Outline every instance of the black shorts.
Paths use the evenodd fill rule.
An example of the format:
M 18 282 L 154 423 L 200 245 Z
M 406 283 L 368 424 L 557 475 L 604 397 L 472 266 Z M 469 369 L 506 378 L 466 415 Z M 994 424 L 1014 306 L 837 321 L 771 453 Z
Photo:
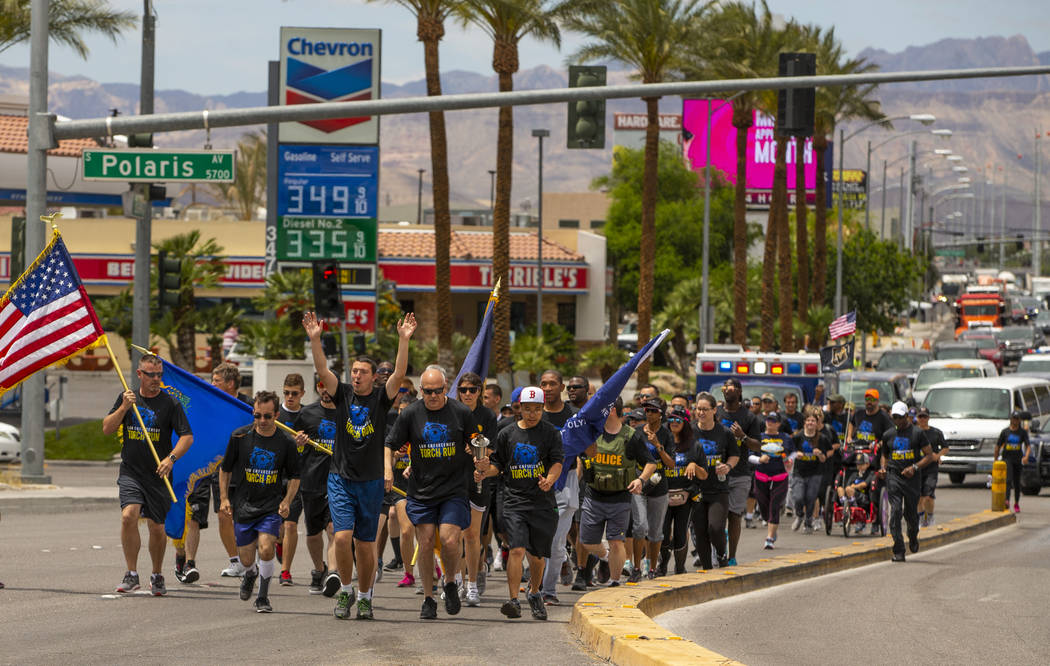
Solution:
M 327 494 L 306 494 L 300 493 L 302 510 L 306 529 L 307 536 L 312 536 L 325 530 L 327 526 L 331 521 Z
M 926 469 L 922 471 L 922 486 L 920 496 L 935 499 L 935 492 L 938 482 L 938 469 Z
M 303 511 L 303 503 L 301 493 L 297 493 L 290 504 L 289 513 L 287 517 L 283 519 L 286 522 L 298 523 Z
M 212 491 L 213 507 L 215 513 L 219 515 L 221 506 L 221 497 L 219 483 L 219 473 L 218 470 L 209 477 L 210 481 L 206 482 L 210 486 Z M 231 481 L 228 490 L 228 496 L 231 500 L 235 495 L 236 485 Z
M 211 495 L 211 486 L 207 479 L 197 482 L 196 488 L 189 494 L 187 501 L 190 511 L 190 519 L 197 523 L 200 529 L 207 529 L 208 525 L 209 508 Z
M 144 482 L 133 476 L 125 474 L 118 475 L 117 481 L 121 509 L 134 504 L 141 505 L 141 515 L 156 523 L 164 524 L 168 511 L 172 504 L 171 497 L 162 481 L 157 476 L 150 482 Z
M 400 501 L 406 500 L 406 496 L 393 490 L 391 490 L 385 493 L 381 510 L 381 515 L 387 515 L 390 509 L 395 506 Z
M 502 517 L 502 523 L 508 547 L 512 549 L 521 547 L 525 548 L 526 552 L 536 557 L 550 558 L 554 538 L 558 521 L 557 509 L 516 509 L 512 508 L 504 510 Z
M 478 490 L 478 484 L 471 478 L 469 485 L 469 496 L 468 500 L 472 511 L 484 511 L 488 506 L 490 502 L 493 488 L 492 483 L 493 479 L 487 479 L 482 482 L 480 493 Z

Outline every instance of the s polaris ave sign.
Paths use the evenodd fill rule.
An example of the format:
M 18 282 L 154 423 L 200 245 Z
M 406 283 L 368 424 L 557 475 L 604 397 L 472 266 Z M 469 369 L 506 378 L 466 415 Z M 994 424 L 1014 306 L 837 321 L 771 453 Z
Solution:
M 233 182 L 235 174 L 235 151 L 167 151 L 148 149 L 85 149 L 82 154 L 83 179 L 90 181 L 154 182 Z

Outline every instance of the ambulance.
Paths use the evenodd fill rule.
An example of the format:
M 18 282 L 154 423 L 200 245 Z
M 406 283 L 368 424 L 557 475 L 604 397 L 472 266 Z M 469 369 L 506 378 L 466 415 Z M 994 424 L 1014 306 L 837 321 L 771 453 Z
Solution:
M 746 400 L 771 392 L 783 408 L 785 395 L 793 394 L 799 397 L 799 406 L 812 402 L 817 385 L 826 382 L 821 369 L 821 362 L 819 353 L 790 353 L 786 354 L 762 352 L 728 351 L 708 351 L 696 354 L 696 392 L 706 391 L 711 393 L 720 401 L 722 397 L 721 387 L 726 379 L 732 377 L 738 379 L 742 386 L 742 399 Z M 832 386 L 826 385 L 826 395 L 833 393 Z

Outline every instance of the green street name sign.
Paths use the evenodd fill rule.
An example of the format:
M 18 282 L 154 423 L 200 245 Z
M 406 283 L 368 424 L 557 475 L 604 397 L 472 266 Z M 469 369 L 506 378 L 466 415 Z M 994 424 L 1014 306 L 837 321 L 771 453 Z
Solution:
M 96 181 L 149 182 L 233 182 L 235 173 L 235 151 L 162 151 L 150 149 L 102 149 L 82 151 L 83 180 Z
M 373 218 L 349 218 L 294 216 L 280 216 L 277 224 L 276 253 L 278 260 L 287 261 L 327 259 L 361 263 L 374 263 L 377 259 L 377 221 Z
M 966 257 L 965 248 L 958 247 L 960 248 L 939 248 L 935 249 L 935 255 L 945 257 Z

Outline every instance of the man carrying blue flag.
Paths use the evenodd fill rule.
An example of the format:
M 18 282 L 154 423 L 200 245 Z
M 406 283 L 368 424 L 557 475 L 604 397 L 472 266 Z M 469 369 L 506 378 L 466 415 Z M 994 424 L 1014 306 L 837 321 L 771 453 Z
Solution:
M 351 366 L 352 384 L 344 384 L 329 368 L 321 342 L 322 324 L 312 311 L 303 316 L 303 327 L 310 341 L 317 376 L 336 405 L 336 437 L 328 483 L 329 508 L 335 533 L 336 563 L 341 583 L 334 615 L 340 619 L 348 619 L 353 590 L 350 576 L 356 562 L 358 573 L 357 619 L 373 619 L 372 592 L 377 560 L 375 544 L 383 498 L 393 479 L 384 477 L 384 440 L 387 416 L 407 370 L 409 341 L 416 328 L 414 313 L 407 313 L 397 325 L 399 341 L 394 371 L 383 385 L 376 385 L 376 362 L 367 356 L 358 356 Z

